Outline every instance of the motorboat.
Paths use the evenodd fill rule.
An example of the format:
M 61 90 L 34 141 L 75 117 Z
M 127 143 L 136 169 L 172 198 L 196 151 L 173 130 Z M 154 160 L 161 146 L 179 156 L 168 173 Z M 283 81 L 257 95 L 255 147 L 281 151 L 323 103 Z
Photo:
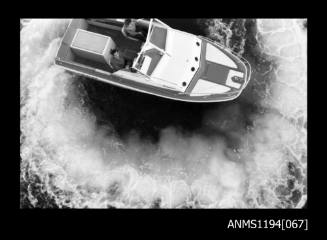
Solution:
M 131 34 L 126 27 L 126 19 L 115 19 L 111 18 L 97 19 L 72 19 L 63 37 L 55 60 L 56 64 L 72 72 L 97 80 L 120 87 L 169 99 L 190 102 L 219 102 L 232 100 L 238 97 L 246 87 L 251 77 L 251 67 L 247 60 L 237 55 L 230 49 L 206 37 L 199 36 L 172 28 L 158 19 L 133 19 L 136 34 Z

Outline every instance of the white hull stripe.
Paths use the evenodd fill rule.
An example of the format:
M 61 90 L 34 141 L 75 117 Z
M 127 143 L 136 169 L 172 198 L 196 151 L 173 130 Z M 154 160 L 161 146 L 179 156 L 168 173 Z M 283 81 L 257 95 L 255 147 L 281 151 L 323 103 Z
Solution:
M 207 43 L 206 54 L 206 60 L 217 63 L 222 65 L 227 66 L 231 68 L 237 68 L 237 67 L 236 63 L 225 54 L 219 49 L 218 48 L 213 46 L 209 43 Z
M 184 98 L 186 99 L 176 97 L 172 97 L 161 94 L 154 93 L 149 91 L 143 90 L 122 84 L 120 84 L 116 82 L 105 78 L 99 77 L 92 75 L 79 71 L 60 65 L 59 66 L 71 72 L 86 76 L 90 78 L 117 86 L 123 88 L 131 90 L 152 95 L 169 99 L 174 100 L 186 102 L 199 102 L 197 103 L 206 102 L 223 102 L 232 100 L 238 97 L 240 95 L 239 94 L 235 96 L 229 98 L 223 99 L 210 99 L 198 98 L 200 99 Z M 198 95 L 199 98 L 202 95 Z M 196 97 L 195 93 L 193 96 Z
M 201 79 L 200 78 L 197 82 L 190 95 L 192 96 L 197 95 L 205 95 L 216 94 L 220 94 L 228 92 L 231 88 L 228 87 L 220 84 L 218 84 Z

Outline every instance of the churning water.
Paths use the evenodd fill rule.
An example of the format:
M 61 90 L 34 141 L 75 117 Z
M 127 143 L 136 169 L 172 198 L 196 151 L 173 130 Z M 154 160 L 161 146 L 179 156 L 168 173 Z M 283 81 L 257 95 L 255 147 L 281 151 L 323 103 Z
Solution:
M 112 207 L 126 208 L 300 208 L 305 204 L 307 195 L 307 43 L 306 20 L 292 19 L 257 20 L 251 19 L 199 19 L 192 22 L 209 37 L 224 44 L 249 60 L 253 69 L 252 78 L 247 88 L 237 100 L 225 103 L 205 104 L 190 104 L 171 101 L 118 88 L 70 73 L 53 64 L 62 37 L 70 20 L 39 19 L 21 22 L 20 64 L 21 72 L 20 105 L 21 103 L 21 208 L 37 207 L 104 208 Z M 175 27 L 172 20 L 169 25 Z

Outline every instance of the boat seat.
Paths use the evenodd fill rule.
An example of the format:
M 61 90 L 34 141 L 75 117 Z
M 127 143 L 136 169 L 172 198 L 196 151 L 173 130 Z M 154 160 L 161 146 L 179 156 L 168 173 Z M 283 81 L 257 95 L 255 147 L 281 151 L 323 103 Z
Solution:
M 71 43 L 70 48 L 74 54 L 82 58 L 101 63 L 109 63 L 112 57 L 110 53 L 110 49 L 115 49 L 117 48 L 116 44 L 111 37 L 93 32 L 92 31 L 88 31 L 81 29 L 77 29 L 73 39 Z

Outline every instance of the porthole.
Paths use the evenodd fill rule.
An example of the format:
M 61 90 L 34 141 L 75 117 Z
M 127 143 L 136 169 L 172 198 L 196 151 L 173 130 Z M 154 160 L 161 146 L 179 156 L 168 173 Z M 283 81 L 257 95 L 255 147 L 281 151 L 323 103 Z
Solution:
M 195 68 L 193 67 L 192 66 L 191 71 L 195 71 Z
M 195 43 L 197 44 L 195 45 L 200 46 L 200 43 L 198 42 Z
M 198 57 L 195 57 L 195 61 L 198 61 Z
M 186 82 L 184 82 L 181 84 L 185 87 L 186 86 Z

